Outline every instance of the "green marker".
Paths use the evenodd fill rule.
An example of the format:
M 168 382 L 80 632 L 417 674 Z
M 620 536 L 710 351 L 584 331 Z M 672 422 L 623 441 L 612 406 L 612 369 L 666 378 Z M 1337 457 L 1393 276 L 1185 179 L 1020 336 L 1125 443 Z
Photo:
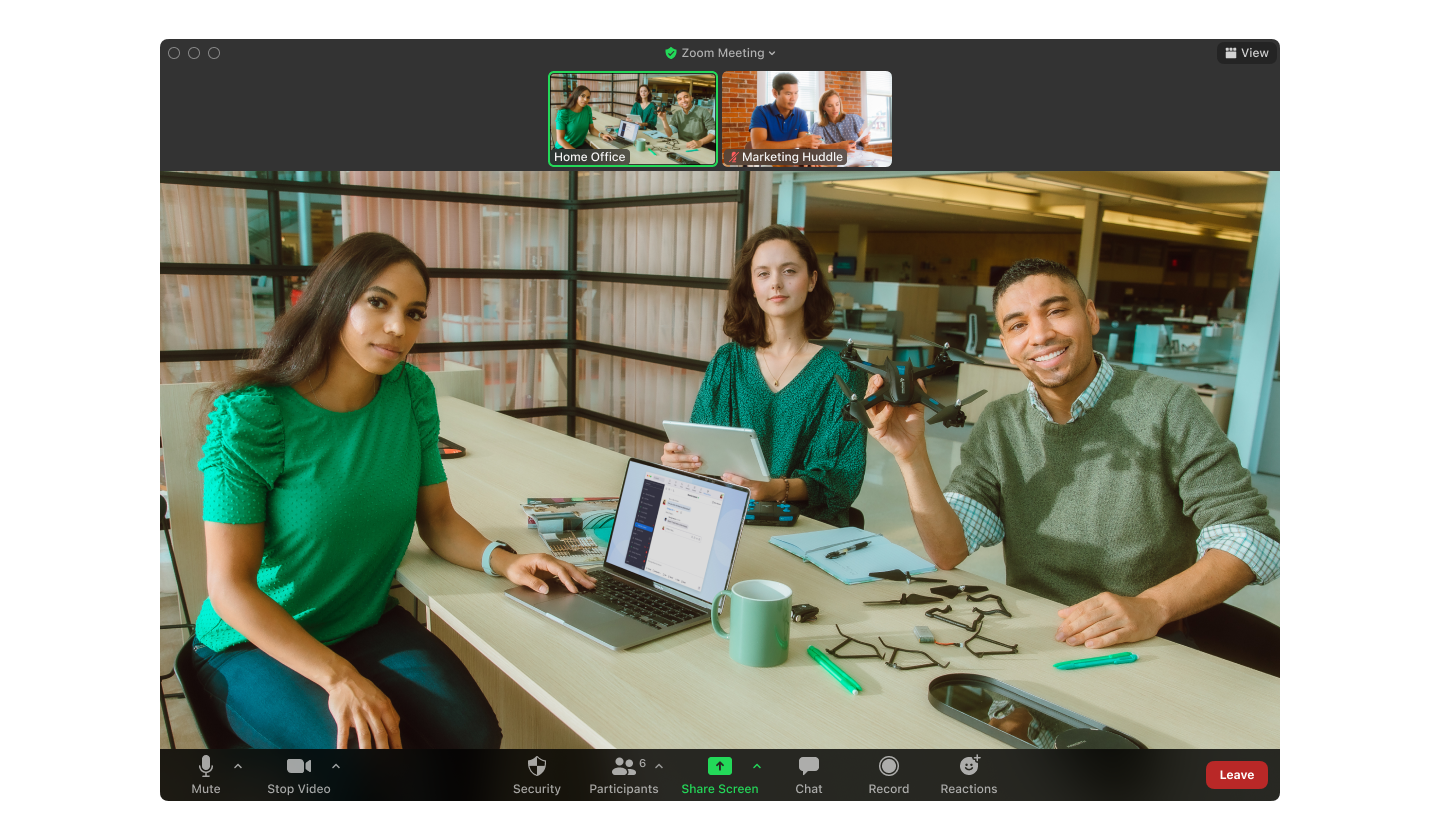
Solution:
M 813 659 L 838 682 L 853 695 L 861 692 L 863 687 L 835 664 L 819 649 L 812 645 L 808 647 L 807 653 Z
M 1104 656 L 1084 659 L 1073 660 L 1055 663 L 1053 667 L 1063 670 L 1072 670 L 1103 665 L 1132 663 L 1138 660 L 1138 656 L 1129 652 L 1122 652 Z

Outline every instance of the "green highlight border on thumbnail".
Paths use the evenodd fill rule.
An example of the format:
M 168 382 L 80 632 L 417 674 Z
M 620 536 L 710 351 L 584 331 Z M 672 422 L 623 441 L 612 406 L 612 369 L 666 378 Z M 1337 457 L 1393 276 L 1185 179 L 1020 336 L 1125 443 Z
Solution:
M 561 75 L 587 73 L 605 74 L 670 75 L 711 75 L 715 81 L 715 99 L 718 104 L 721 100 L 721 74 L 715 71 L 669 69 L 665 71 L 620 71 L 616 70 L 600 71 L 550 71 L 547 75 L 547 89 L 546 93 L 547 111 L 547 147 L 545 156 L 548 167 L 565 170 L 581 170 L 606 168 L 638 171 L 657 170 L 689 170 L 708 169 L 715 170 L 720 168 L 720 125 L 718 115 L 716 119 L 716 159 L 713 165 L 656 164 L 652 165 L 618 164 L 594 165 L 584 164 L 555 164 L 551 159 L 550 151 L 553 146 L 553 125 L 549 125 L 548 108 L 554 75 Z

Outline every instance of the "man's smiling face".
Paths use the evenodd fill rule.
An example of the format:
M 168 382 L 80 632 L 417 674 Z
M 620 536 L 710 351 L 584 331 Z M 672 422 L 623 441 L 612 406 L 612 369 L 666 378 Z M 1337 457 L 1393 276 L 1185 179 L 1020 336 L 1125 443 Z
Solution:
M 1008 358 L 1037 386 L 1053 389 L 1062 387 L 1085 373 L 1091 364 L 1093 340 L 1099 329 L 1098 317 L 1092 300 L 1081 303 L 1079 290 L 1072 284 L 1055 275 L 1035 274 L 1008 287 L 994 305 L 1000 328 L 1000 339 Z

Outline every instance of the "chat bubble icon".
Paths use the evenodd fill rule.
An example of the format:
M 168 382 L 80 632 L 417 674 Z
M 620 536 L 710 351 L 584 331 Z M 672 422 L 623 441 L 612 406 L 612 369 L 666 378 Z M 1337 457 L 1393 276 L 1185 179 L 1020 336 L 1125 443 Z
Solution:
M 819 767 L 819 758 L 813 757 L 803 757 L 799 758 L 799 770 L 804 774 L 811 772 L 818 771 Z

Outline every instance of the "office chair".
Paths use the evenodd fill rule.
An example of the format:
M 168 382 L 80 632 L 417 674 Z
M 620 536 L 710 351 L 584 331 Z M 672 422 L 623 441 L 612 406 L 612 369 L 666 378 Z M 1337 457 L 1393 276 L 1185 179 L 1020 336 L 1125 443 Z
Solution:
M 851 507 L 847 510 L 848 526 L 864 530 L 864 514 L 857 508 Z
M 174 629 L 189 630 L 189 635 L 178 649 L 171 671 L 161 677 L 161 693 L 160 702 L 170 748 L 175 748 L 172 726 L 166 704 L 166 699 L 186 699 L 200 734 L 208 749 L 240 749 L 249 747 L 233 731 L 225 720 L 205 702 L 196 702 L 194 693 L 198 691 L 197 662 L 192 646 L 195 626 L 190 617 L 171 537 L 166 497 L 161 495 L 161 530 L 165 533 L 172 569 L 175 575 L 178 599 L 184 623 L 159 626 L 161 630 Z M 176 676 L 180 684 L 180 692 L 165 693 L 163 681 Z

